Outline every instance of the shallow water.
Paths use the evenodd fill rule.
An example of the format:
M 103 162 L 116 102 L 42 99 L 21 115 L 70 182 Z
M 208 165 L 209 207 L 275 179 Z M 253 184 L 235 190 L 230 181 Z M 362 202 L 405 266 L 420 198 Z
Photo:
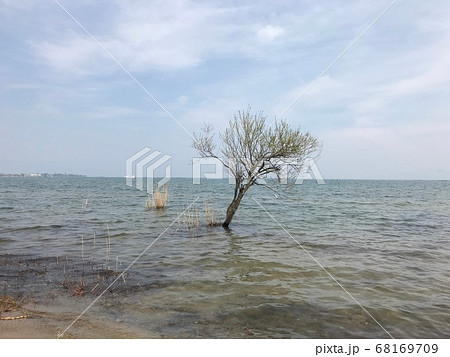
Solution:
M 83 323 L 99 321 L 113 330 L 117 327 L 135 337 L 256 337 L 337 338 L 342 337 L 389 338 L 383 328 L 396 338 L 450 337 L 450 248 L 450 181 L 328 181 L 324 186 L 307 181 L 281 198 L 276 198 L 272 192 L 256 187 L 249 191 L 234 219 L 230 231 L 204 224 L 203 203 L 205 199 L 214 201 L 218 216 L 222 216 L 233 190 L 225 181 L 206 181 L 194 186 L 189 179 L 172 179 L 169 184 L 170 192 L 168 206 L 165 211 L 145 211 L 145 193 L 126 186 L 124 178 L 0 178 L 0 239 L 1 253 L 42 257 L 58 262 L 66 259 L 83 260 L 122 271 L 157 238 L 157 240 L 129 271 L 126 280 L 117 281 L 118 294 L 105 294 L 83 317 Z M 101 292 L 96 290 L 82 298 L 48 293 L 59 287 L 51 282 L 58 279 L 57 274 L 19 284 L 6 268 L 0 265 L 0 291 L 11 294 L 16 290 L 32 290 L 39 310 L 74 319 Z M 189 231 L 177 217 L 196 197 L 201 224 L 197 231 Z M 252 198 L 256 199 L 273 217 L 269 216 Z M 108 234 L 111 250 L 107 260 Z M 174 224 L 161 236 L 159 235 L 175 220 Z M 82 206 L 87 198 L 87 211 Z M 61 269 L 59 264 L 48 269 Z M 323 268 L 343 286 L 332 279 Z

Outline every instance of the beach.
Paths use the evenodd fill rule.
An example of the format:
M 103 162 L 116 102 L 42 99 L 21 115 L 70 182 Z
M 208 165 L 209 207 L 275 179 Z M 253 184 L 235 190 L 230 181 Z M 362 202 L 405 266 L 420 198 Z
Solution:
M 39 319 L 29 318 L 9 321 L 0 320 L 0 338 L 7 339 L 52 339 L 57 337 L 58 333 L 56 329 L 49 326 L 45 324 Z

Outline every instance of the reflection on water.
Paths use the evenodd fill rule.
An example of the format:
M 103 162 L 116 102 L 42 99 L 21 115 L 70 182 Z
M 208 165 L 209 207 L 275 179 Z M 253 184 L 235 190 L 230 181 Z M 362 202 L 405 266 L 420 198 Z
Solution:
M 84 326 L 101 322 L 106 331 L 123 331 L 123 336 L 150 337 L 252 337 L 337 338 L 341 337 L 388 338 L 387 334 L 248 196 L 243 202 L 229 231 L 203 224 L 195 235 L 177 223 L 162 236 L 117 284 L 94 305 L 74 329 L 82 337 Z M 450 183 L 445 181 L 334 181 L 320 186 L 310 182 L 295 188 L 288 199 L 277 199 L 269 192 L 256 188 L 248 191 L 395 337 L 450 337 L 449 261 L 450 215 Z M 123 179 L 57 178 L 5 178 L 0 180 L 0 242 L 3 253 L 40 257 L 59 263 L 50 264 L 42 278 L 23 279 L 22 290 L 33 293 L 37 301 L 34 308 L 54 315 L 62 328 L 82 311 L 101 291 L 95 290 L 80 298 L 61 293 L 59 280 L 64 279 L 60 260 L 69 259 L 120 271 L 126 268 L 197 196 L 201 215 L 203 199 L 213 199 L 217 210 L 223 214 L 232 190 L 224 181 L 208 181 L 197 187 L 184 178 L 170 181 L 169 205 L 165 211 L 145 211 L 145 194 L 127 187 Z M 0 265 L 0 288 L 11 294 L 20 289 L 10 269 Z M 87 198 L 88 206 L 84 213 L 83 204 Z M 83 237 L 83 256 L 81 256 L 81 237 Z

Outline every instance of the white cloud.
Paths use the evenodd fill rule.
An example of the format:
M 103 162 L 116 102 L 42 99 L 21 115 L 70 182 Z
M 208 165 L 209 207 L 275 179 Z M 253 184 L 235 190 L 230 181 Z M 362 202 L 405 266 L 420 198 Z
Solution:
M 182 104 L 182 105 L 187 103 L 189 99 L 187 96 L 183 95 L 182 95 L 178 97 L 176 101 L 177 101 L 178 104 Z
M 70 77 L 95 73 L 97 66 L 106 56 L 96 44 L 89 38 L 84 38 L 79 35 L 71 33 L 65 38 L 57 42 L 50 42 L 46 41 L 32 45 L 38 55 L 46 61 L 44 62 L 53 69 L 61 74 L 65 74 Z
M 450 136 L 450 123 L 438 122 L 407 122 L 392 126 L 376 127 L 352 127 L 344 129 L 322 132 L 320 136 L 324 143 L 319 167 L 327 177 L 353 178 L 406 179 L 410 178 L 423 179 L 448 179 L 450 172 L 450 141 L 442 140 L 443 136 Z
M 238 52 L 246 52 L 246 46 L 234 45 L 236 37 L 251 44 L 251 31 L 245 26 L 238 25 L 233 26 L 229 25 L 238 8 L 221 8 L 186 0 L 176 2 L 158 1 L 151 2 L 143 1 L 138 1 L 131 3 L 117 2 L 118 7 L 116 15 L 112 18 L 110 26 L 102 33 L 92 33 L 95 38 L 115 57 L 128 68 L 140 71 L 189 68 L 198 65 L 201 61 L 222 53 Z M 41 42 L 35 45 L 37 55 L 57 70 L 72 68 L 81 74 L 85 73 L 86 68 L 94 68 L 98 71 L 103 71 L 102 67 L 95 58 L 102 57 L 101 49 L 79 28 L 80 36 L 75 36 L 71 33 L 61 33 L 58 40 Z M 89 31 L 90 24 L 85 24 Z
M 382 85 L 375 90 L 380 94 L 394 98 L 432 91 L 450 83 L 450 74 L 448 70 L 450 67 L 450 51 L 446 50 L 446 46 L 437 51 L 436 52 L 436 57 L 433 62 L 429 63 L 419 74 L 410 76 L 406 78 L 388 83 L 387 85 Z
M 275 26 L 267 25 L 257 30 L 257 36 L 261 41 L 266 42 L 270 42 L 282 35 L 283 35 L 285 31 L 284 30 L 283 28 L 279 26 Z
M 352 3 L 345 7 L 333 6 L 314 9 L 309 14 L 304 11 L 308 4 L 298 4 L 300 11 L 284 11 L 276 15 L 277 22 L 284 25 L 260 25 L 267 21 L 266 15 L 275 6 L 263 3 L 250 5 L 218 6 L 212 3 L 183 0 L 172 2 L 159 0 L 150 2 L 141 0 L 132 2 L 115 1 L 114 15 L 108 18 L 108 23 L 96 31 L 93 24 L 81 22 L 99 41 L 112 54 L 126 67 L 135 71 L 179 70 L 197 66 L 207 60 L 217 58 L 250 58 L 260 60 L 269 56 L 279 57 L 281 54 L 267 53 L 266 45 L 276 40 L 277 45 L 284 44 L 313 44 L 325 33 L 337 33 L 338 29 L 349 25 L 349 13 L 361 7 Z M 101 50 L 92 53 L 92 45 L 97 46 L 78 28 L 79 37 L 74 36 L 72 32 L 57 33 L 54 40 L 38 41 L 35 47 L 38 56 L 42 58 L 50 65 L 59 70 L 72 67 L 75 73 L 104 72 L 104 66 L 95 57 L 102 57 Z M 74 6 L 77 11 L 82 11 L 75 5 L 66 5 L 69 13 Z M 360 13 L 369 12 L 373 5 L 365 7 Z M 299 55 L 296 53 L 285 53 L 286 58 Z M 77 28 L 73 22 L 68 28 Z M 286 33 L 297 34 L 294 36 L 285 36 Z M 85 6 L 85 11 L 89 13 L 89 7 Z M 313 26 L 318 24 L 317 17 L 321 26 Z
M 127 118 L 132 119 L 138 114 L 143 114 L 134 108 L 118 106 L 96 106 L 93 111 L 79 113 L 81 117 L 89 119 L 102 119 L 123 118 Z
M 8 9 L 11 10 L 21 10 L 19 11 L 31 10 L 32 8 L 36 3 L 34 0 L 23 0 L 19 1 L 13 0 L 0 0 L 0 4 L 2 9 L 5 11 Z

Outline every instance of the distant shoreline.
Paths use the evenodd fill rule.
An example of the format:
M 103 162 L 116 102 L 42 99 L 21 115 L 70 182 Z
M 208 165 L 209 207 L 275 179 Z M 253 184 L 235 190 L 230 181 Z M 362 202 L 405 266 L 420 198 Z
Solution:
M 52 174 L 46 173 L 21 173 L 19 174 L 15 173 L 11 173 L 3 174 L 5 173 L 0 173 L 0 177 L 87 177 L 86 175 L 76 174 L 56 173 Z
M 426 182 L 437 181 L 450 181 L 450 179 L 435 178 L 431 179 L 415 178 L 351 178 L 325 178 L 325 183 L 331 183 L 351 181 L 382 181 L 403 181 L 407 182 L 420 181 Z M 60 173 L 52 174 L 43 173 L 35 174 L 34 173 L 26 174 L 22 173 L 18 174 L 8 174 L 0 173 L 0 178 L 5 177 L 5 178 L 14 177 L 57 177 L 80 178 L 92 178 L 97 179 L 101 178 L 114 179 L 122 179 L 127 178 L 124 176 L 91 176 L 80 174 L 58 174 Z M 215 181 L 228 181 L 228 178 L 218 178 L 220 179 L 212 178 L 202 178 L 202 180 Z M 170 179 L 187 179 L 192 180 L 192 177 L 186 176 L 174 176 Z M 315 179 L 304 179 L 305 182 L 315 181 Z M 160 179 L 163 177 L 155 177 Z

